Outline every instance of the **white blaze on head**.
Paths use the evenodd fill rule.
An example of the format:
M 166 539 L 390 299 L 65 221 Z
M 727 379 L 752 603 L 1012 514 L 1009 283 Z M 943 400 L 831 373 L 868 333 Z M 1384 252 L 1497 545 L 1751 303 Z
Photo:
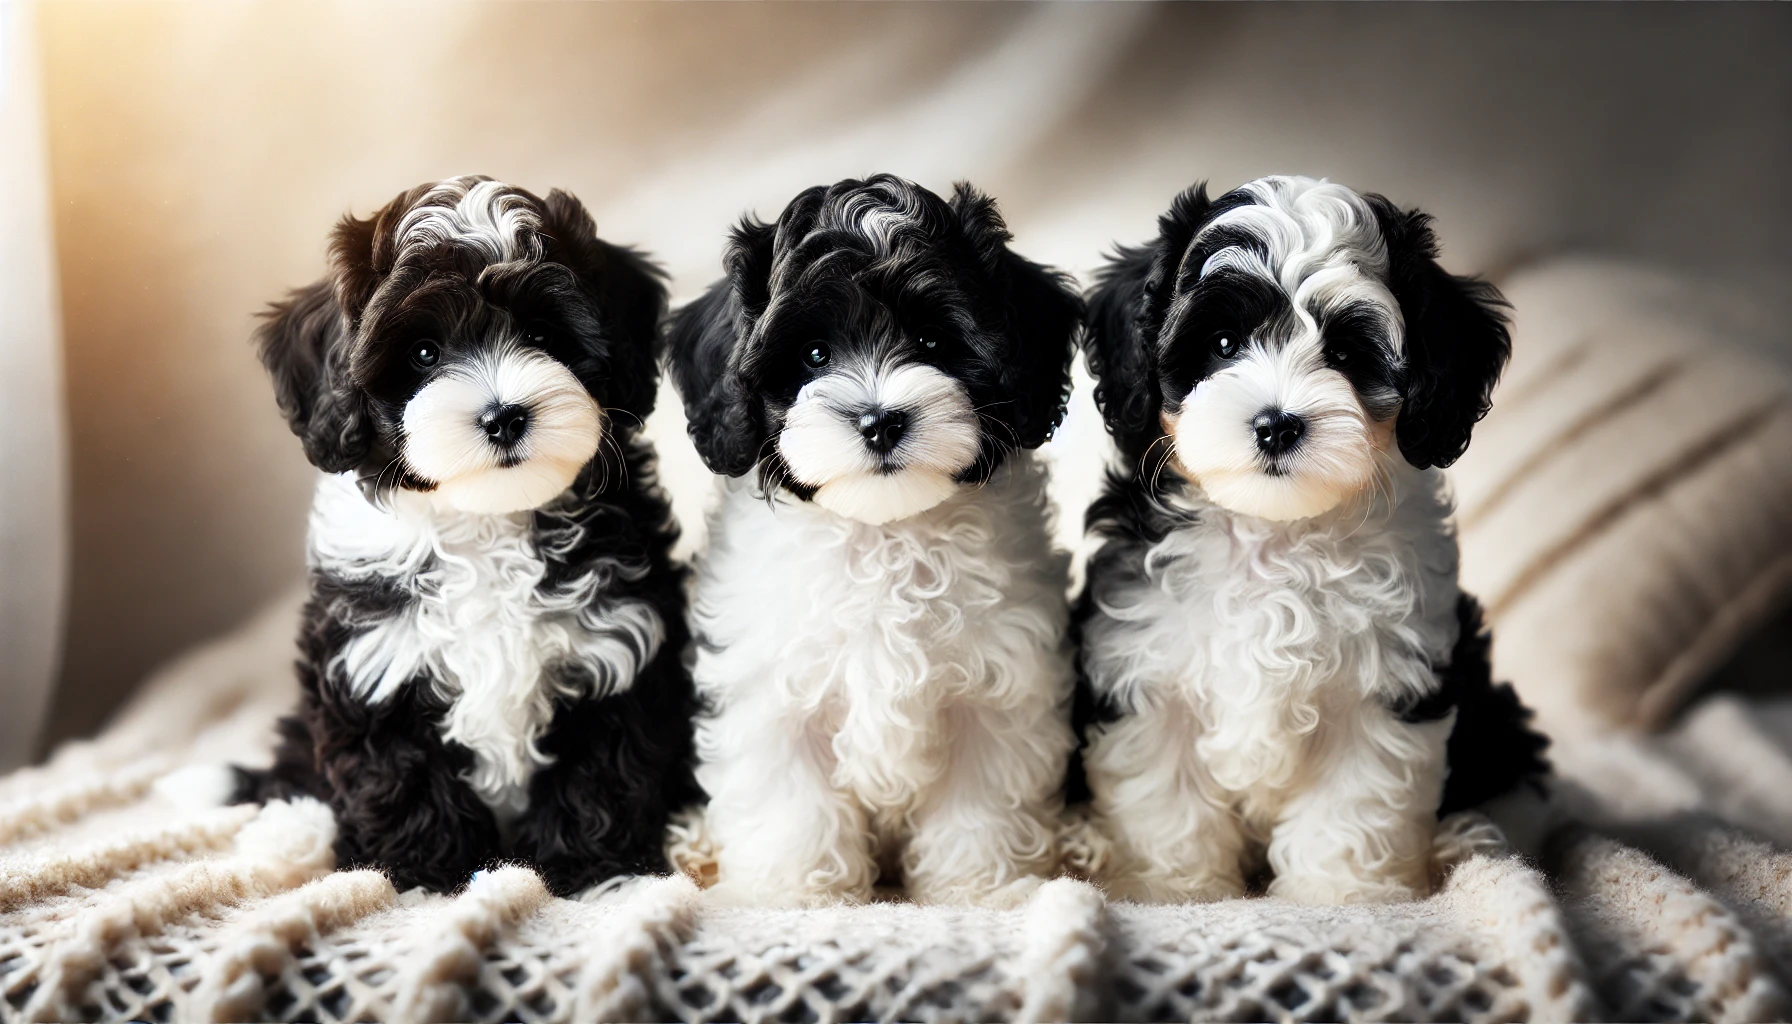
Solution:
M 536 508 L 563 493 L 596 453 L 602 434 L 602 411 L 581 382 L 563 364 L 536 350 L 507 346 L 446 369 L 408 401 L 404 414 L 404 457 L 412 472 L 436 485 L 435 493 L 453 507 L 467 512 L 504 513 Z M 493 442 L 480 420 L 490 412 L 506 406 L 522 407 L 528 423 L 516 445 L 508 448 Z
M 958 491 L 957 476 L 973 464 L 981 447 L 977 416 L 961 383 L 926 364 L 865 360 L 845 363 L 804 386 L 789 411 L 777 444 L 796 481 L 816 488 L 814 502 L 840 515 L 873 525 L 906 518 L 939 504 Z M 907 419 L 901 438 L 888 454 L 878 454 L 859 431 L 859 417 L 878 410 L 900 411 Z
M 446 179 L 429 190 L 402 218 L 397 229 L 401 255 L 447 243 L 474 245 L 488 262 L 502 262 L 541 256 L 539 233 L 541 225 L 533 204 L 517 190 L 501 182 L 465 177 Z

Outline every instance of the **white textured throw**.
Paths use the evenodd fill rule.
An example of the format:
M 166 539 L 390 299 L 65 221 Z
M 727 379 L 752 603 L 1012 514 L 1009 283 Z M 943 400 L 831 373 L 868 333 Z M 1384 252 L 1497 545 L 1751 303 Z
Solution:
M 1579 819 L 1551 838 L 1542 869 L 1508 853 L 1476 815 L 1452 820 L 1438 844 L 1441 887 L 1429 901 L 1391 907 L 1308 908 L 1260 898 L 1181 908 L 1111 903 L 1085 882 L 1059 878 L 1014 911 L 950 910 L 891 903 L 798 912 L 712 908 L 686 878 L 636 879 L 575 901 L 550 898 L 533 872 L 514 866 L 484 873 L 455 895 L 398 894 L 378 873 L 329 871 L 329 822 L 314 804 L 185 811 L 153 792 L 152 780 L 183 763 L 265 755 L 269 724 L 291 695 L 287 664 L 293 613 L 290 603 L 162 674 L 105 735 L 64 748 L 48 765 L 0 781 L 0 1019 L 306 1020 L 1139 1019 L 1765 1020 L 1785 1015 L 1792 942 L 1792 706 L 1709 700 L 1666 736 L 1571 739 L 1557 751 Z

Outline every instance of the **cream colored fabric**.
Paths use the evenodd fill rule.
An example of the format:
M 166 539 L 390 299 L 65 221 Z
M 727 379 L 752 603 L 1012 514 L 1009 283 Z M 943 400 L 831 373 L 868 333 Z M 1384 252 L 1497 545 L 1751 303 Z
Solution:
M 1734 342 L 1756 329 L 1743 302 L 1632 266 L 1571 260 L 1546 263 L 1502 282 L 1516 312 L 1513 362 L 1490 412 L 1453 474 L 1459 500 L 1464 586 L 1480 596 L 1494 629 L 1496 673 L 1512 681 L 1553 732 L 1661 724 L 1738 644 L 1792 601 L 1792 384 L 1781 370 Z
M 891 903 L 798 912 L 713 908 L 686 878 L 640 879 L 576 901 L 550 898 L 533 872 L 514 866 L 483 873 L 458 894 L 397 893 L 377 872 L 330 872 L 313 805 L 181 810 L 152 795 L 150 781 L 180 764 L 265 750 L 273 720 L 292 693 L 287 666 L 295 612 L 290 600 L 161 674 L 108 732 L 0 783 L 0 1019 L 638 1020 L 643 1019 L 1163 1019 L 1766 1020 L 1784 1015 L 1792 958 L 1792 706 L 1708 701 L 1680 727 L 1660 737 L 1594 736 L 1563 744 L 1564 803 L 1577 819 L 1546 844 L 1548 873 L 1510 853 L 1478 815 L 1452 818 L 1438 844 L 1439 892 L 1425 902 L 1378 908 L 1310 908 L 1258 898 L 1201 906 L 1148 907 L 1110 902 L 1083 881 L 1055 879 L 1016 911 L 950 910 Z

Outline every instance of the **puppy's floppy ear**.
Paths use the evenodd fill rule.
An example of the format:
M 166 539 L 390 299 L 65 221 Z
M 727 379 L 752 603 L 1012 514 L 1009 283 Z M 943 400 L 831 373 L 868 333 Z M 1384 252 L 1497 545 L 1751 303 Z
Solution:
M 733 232 L 723 261 L 728 275 L 674 315 L 668 345 L 669 369 L 682 397 L 692 441 L 711 472 L 732 477 L 744 475 L 756 464 L 767 435 L 763 412 L 755 402 L 753 389 L 742 377 L 744 341 L 768 302 L 775 227 L 748 217 Z
M 1099 273 L 1089 300 L 1088 326 L 1083 345 L 1092 375 L 1097 379 L 1096 403 L 1122 454 L 1137 460 L 1162 435 L 1161 416 L 1163 400 L 1159 378 L 1159 334 L 1175 290 L 1178 271 L 1191 242 L 1212 211 L 1203 182 L 1178 195 L 1167 212 L 1159 218 L 1159 237 L 1141 247 L 1120 247 Z
M 593 219 L 577 198 L 556 188 L 543 199 L 543 232 L 557 243 L 559 255 L 575 273 L 597 303 L 607 347 L 596 355 L 602 365 L 599 403 L 606 408 L 623 410 L 643 421 L 652 411 L 656 397 L 661 339 L 660 329 L 668 298 L 664 272 L 640 252 L 599 239 Z
M 255 335 L 261 360 L 273 379 L 277 402 L 295 435 L 301 439 L 308 459 L 322 471 L 336 473 L 356 469 L 367 457 L 373 441 L 369 417 L 360 392 L 348 379 L 346 346 L 347 326 L 337 299 L 337 281 L 327 279 L 291 293 L 286 300 L 273 304 Z
M 1493 389 L 1511 353 L 1506 303 L 1494 286 L 1478 278 L 1451 275 L 1436 263 L 1437 243 L 1426 213 L 1400 210 L 1382 196 L 1369 196 L 1388 247 L 1391 289 L 1400 306 L 1405 324 L 1405 378 L 1395 434 L 1403 456 L 1417 468 L 1449 466 L 1467 450 L 1474 425 L 1488 413 Z
M 405 213 L 428 190 L 426 185 L 402 193 L 366 220 L 345 214 L 332 231 L 329 249 L 331 275 L 271 305 L 255 335 L 259 356 L 273 379 L 277 401 L 313 464 L 327 472 L 344 472 L 357 468 L 367 459 L 376 439 L 364 397 L 350 377 L 350 347 L 363 312 L 395 262 L 395 229 Z
M 1010 424 L 1020 447 L 1030 449 L 1045 443 L 1060 423 L 1069 399 L 1071 361 L 1075 348 L 1075 335 L 1085 310 L 1069 276 L 1014 254 L 1006 245 L 1011 236 L 993 200 L 963 181 L 955 184 L 950 206 L 958 218 L 966 242 L 991 271 L 997 294 L 1001 296 L 1008 330 L 1015 346 L 1003 370 L 1005 390 L 1014 396 L 1012 403 L 993 410 Z

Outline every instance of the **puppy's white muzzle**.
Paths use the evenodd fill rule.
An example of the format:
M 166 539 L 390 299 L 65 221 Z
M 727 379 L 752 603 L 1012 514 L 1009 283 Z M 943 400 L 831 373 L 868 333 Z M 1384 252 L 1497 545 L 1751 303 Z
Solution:
M 1177 459 L 1215 503 L 1239 513 L 1282 522 L 1310 518 L 1332 510 L 1368 486 L 1375 478 L 1382 441 L 1348 379 L 1334 370 L 1314 365 L 1315 356 L 1291 348 L 1269 352 L 1258 346 L 1236 364 L 1198 384 L 1184 402 L 1180 414 L 1166 424 L 1175 441 Z
M 946 500 L 958 490 L 957 476 L 973 463 L 981 445 L 976 413 L 961 384 L 933 366 L 913 363 L 865 362 L 845 365 L 810 382 L 799 393 L 779 437 L 779 448 L 796 481 L 817 488 L 813 501 L 832 512 L 868 524 L 882 524 L 915 515 Z M 890 423 L 900 422 L 899 436 L 891 437 Z
M 455 509 L 478 513 L 507 513 L 536 508 L 563 493 L 595 454 L 602 437 L 602 411 L 580 381 L 561 363 L 534 349 L 507 347 L 451 367 L 416 393 L 406 406 L 403 419 L 405 437 L 403 455 L 413 473 L 436 484 L 436 495 Z

